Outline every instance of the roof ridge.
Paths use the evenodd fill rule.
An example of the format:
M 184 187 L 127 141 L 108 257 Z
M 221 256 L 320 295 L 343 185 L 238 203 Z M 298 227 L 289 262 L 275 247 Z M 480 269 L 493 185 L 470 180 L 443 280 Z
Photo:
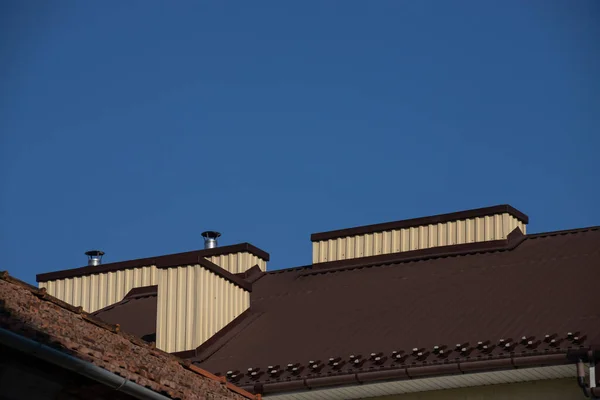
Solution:
M 255 263 L 255 265 L 243 272 L 239 273 L 235 273 L 234 275 L 239 277 L 244 280 L 252 284 L 254 283 L 265 275 L 266 273 L 260 269 L 259 265 Z
M 155 296 L 158 294 L 158 285 L 147 285 L 145 286 L 141 286 L 132 288 L 128 293 L 126 293 L 123 299 L 134 299 L 142 297 Z
M 148 286 L 133 288 L 119 301 L 108 305 L 89 314 L 97 317 L 97 314 L 111 310 L 118 306 L 123 305 L 128 303 L 132 300 L 137 300 L 142 298 L 153 297 L 157 297 L 158 293 L 158 285 L 148 285 Z M 151 292 L 150 290 L 142 291 L 141 290 L 135 291 L 138 289 L 146 289 L 149 288 L 157 288 Z
M 157 256 L 148 257 L 102 264 L 95 266 L 86 266 L 64 270 L 37 274 L 36 281 L 40 282 L 71 277 L 89 275 L 95 273 L 116 271 L 131 268 L 137 268 L 155 265 L 158 269 L 162 266 L 172 266 L 177 263 L 184 263 L 194 261 L 209 256 L 222 255 L 240 252 L 248 252 L 268 261 L 270 260 L 270 254 L 246 242 L 238 244 L 207 249 L 203 249 Z
M 304 269 L 308 269 L 312 268 L 313 264 L 308 264 L 308 265 L 292 267 L 276 269 L 267 271 L 266 270 L 265 274 L 279 274 L 283 273 L 296 271 Z
M 485 253 L 500 251 L 512 251 L 529 237 L 523 234 L 518 226 L 508 235 L 506 239 L 442 246 L 435 247 L 382 255 L 357 258 L 320 263 L 314 264 L 310 270 L 300 274 L 300 276 L 311 275 L 333 272 L 338 272 L 360 268 L 380 266 L 384 265 L 428 260 L 433 259 Z
M 342 237 L 366 234 L 388 230 L 401 229 L 423 225 L 442 223 L 451 221 L 482 217 L 498 214 L 508 213 L 518 219 L 525 224 L 528 224 L 529 218 L 527 215 L 508 204 L 502 204 L 493 206 L 466 210 L 461 211 L 427 216 L 373 224 L 320 232 L 311 234 L 311 242 L 320 241 Z
M 238 316 L 214 335 L 195 349 L 188 352 L 193 358 L 195 362 L 203 362 L 243 331 L 264 313 L 249 308 Z
M 600 229 L 600 226 L 588 226 L 590 227 L 577 228 L 562 230 L 541 232 L 537 233 L 527 234 L 527 238 L 535 238 L 553 236 L 559 235 L 568 234 L 582 233 L 590 231 L 595 231 Z
M 561 234 L 578 233 L 582 233 L 588 231 L 600 230 L 600 226 L 591 226 L 589 227 L 568 229 L 568 230 L 551 231 L 536 233 L 531 233 L 523 234 L 526 239 L 532 239 L 540 237 L 553 236 Z M 340 263 L 349 263 L 354 260 L 363 259 L 373 259 L 373 257 L 381 257 L 379 256 L 367 256 L 369 257 L 353 258 L 354 259 L 339 260 L 314 264 L 269 270 L 264 273 L 267 274 L 277 274 L 296 271 L 304 269 L 313 269 L 314 266 L 329 263 L 339 262 Z M 446 246 L 439 246 L 426 249 L 412 250 L 412 252 L 434 249 L 447 248 L 454 246 L 463 246 L 461 245 L 450 245 Z M 392 254 L 405 254 L 410 252 L 402 252 L 385 254 L 385 256 L 389 256 Z M 489 243 L 493 241 L 488 241 L 486 242 L 475 242 L 478 243 Z M 468 243 L 465 245 L 471 245 L 475 243 Z

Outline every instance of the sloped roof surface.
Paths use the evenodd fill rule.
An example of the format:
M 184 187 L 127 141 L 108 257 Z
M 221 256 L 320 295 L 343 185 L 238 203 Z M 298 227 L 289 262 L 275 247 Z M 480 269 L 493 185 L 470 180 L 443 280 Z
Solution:
M 46 294 L 45 289 L 38 289 L 11 277 L 5 272 L 0 272 L 0 327 L 58 349 L 74 357 L 87 361 L 145 387 L 173 398 L 182 399 L 236 399 L 253 398 L 255 397 L 213 375 L 167 353 L 161 351 L 133 336 L 120 332 L 118 326 L 108 325 L 77 308 Z
M 243 387 L 264 383 L 408 366 L 423 366 L 469 360 L 502 358 L 507 356 L 563 354 L 570 348 L 584 348 L 600 340 L 600 308 L 597 304 L 600 278 L 600 229 L 592 228 L 525 236 L 501 250 L 463 251 L 463 255 L 415 257 L 393 263 L 360 267 L 354 259 L 347 269 L 339 262 L 334 269 L 308 267 L 268 272 L 252 284 L 251 309 L 198 349 L 194 360 L 205 369 L 225 375 L 227 371 L 235 371 L 235 381 Z M 269 374 L 267 366 L 278 366 L 276 374 Z M 248 368 L 260 368 L 254 376 L 247 373 Z M 350 355 L 362 356 L 361 361 L 354 362 Z M 311 368 L 310 360 L 318 367 Z
M 158 285 L 150 286 L 132 289 L 121 302 L 116 303 L 92 313 L 96 317 L 110 324 L 119 324 L 122 331 L 126 332 L 149 342 L 156 342 L 156 337 L 157 293 Z

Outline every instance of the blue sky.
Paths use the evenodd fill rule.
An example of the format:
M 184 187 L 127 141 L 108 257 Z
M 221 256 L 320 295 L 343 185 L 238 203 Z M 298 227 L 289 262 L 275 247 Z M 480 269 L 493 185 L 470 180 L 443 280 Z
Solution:
M 167 2 L 163 1 L 90 2 L 3 1 L 0 16 L 0 188 L 0 267 L 33 284 L 36 273 L 82 266 L 86 261 L 83 252 L 94 247 L 106 251 L 105 262 L 193 250 L 202 247 L 201 231 L 210 229 L 223 231 L 221 245 L 247 241 L 271 253 L 270 269 L 311 263 L 310 233 L 505 203 L 509 203 L 531 216 L 530 232 L 599 225 L 600 72 L 600 3 L 596 1 L 438 1 Z

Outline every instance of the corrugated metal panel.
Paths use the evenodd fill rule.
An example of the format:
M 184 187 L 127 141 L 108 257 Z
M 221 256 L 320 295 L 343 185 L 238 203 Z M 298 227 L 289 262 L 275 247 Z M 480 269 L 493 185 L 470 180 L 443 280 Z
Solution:
M 446 376 L 359 385 L 284 394 L 264 395 L 265 398 L 276 400 L 310 400 L 314 399 L 335 400 L 370 398 L 389 395 L 396 395 L 445 389 L 460 388 L 543 380 L 552 380 L 575 377 L 575 370 L 573 365 L 517 369 L 510 370 Z M 574 379 L 572 380 L 573 392 L 581 397 L 581 393 Z M 481 398 L 480 394 L 473 392 L 473 398 Z M 540 387 L 544 384 L 540 383 Z
M 158 284 L 158 274 L 155 265 L 124 270 L 56 280 L 44 282 L 40 282 L 38 286 L 46 288 L 48 294 L 75 306 L 81 306 L 85 311 L 90 313 L 119 301 L 133 288 Z
M 266 271 L 266 261 L 248 252 L 239 252 L 241 253 L 236 253 L 206 257 L 206 259 L 223 268 L 232 273 L 242 273 L 254 266 L 258 265 L 261 270 Z
M 199 265 L 177 267 L 160 270 L 160 283 L 158 287 L 157 346 L 163 351 L 172 352 L 190 350 L 197 347 L 238 316 L 249 307 L 250 293 Z
M 504 239 L 518 226 L 525 234 L 526 225 L 508 213 L 488 216 L 413 227 L 397 230 L 379 232 L 313 242 L 313 263 L 342 260 L 363 257 L 422 249 L 440 246 Z

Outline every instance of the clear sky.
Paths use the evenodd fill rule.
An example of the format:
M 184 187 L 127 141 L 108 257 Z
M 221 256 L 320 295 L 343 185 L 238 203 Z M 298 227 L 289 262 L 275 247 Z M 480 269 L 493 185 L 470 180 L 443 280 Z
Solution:
M 202 230 L 222 230 L 222 245 L 247 241 L 271 253 L 270 269 L 311 263 L 310 233 L 507 203 L 530 215 L 529 233 L 600 225 L 600 1 L 535 1 L 211 1 L 2 1 L 0 6 L 0 267 L 33 284 L 36 273 L 84 266 L 84 251 L 94 248 L 106 250 L 105 263 L 203 248 Z

